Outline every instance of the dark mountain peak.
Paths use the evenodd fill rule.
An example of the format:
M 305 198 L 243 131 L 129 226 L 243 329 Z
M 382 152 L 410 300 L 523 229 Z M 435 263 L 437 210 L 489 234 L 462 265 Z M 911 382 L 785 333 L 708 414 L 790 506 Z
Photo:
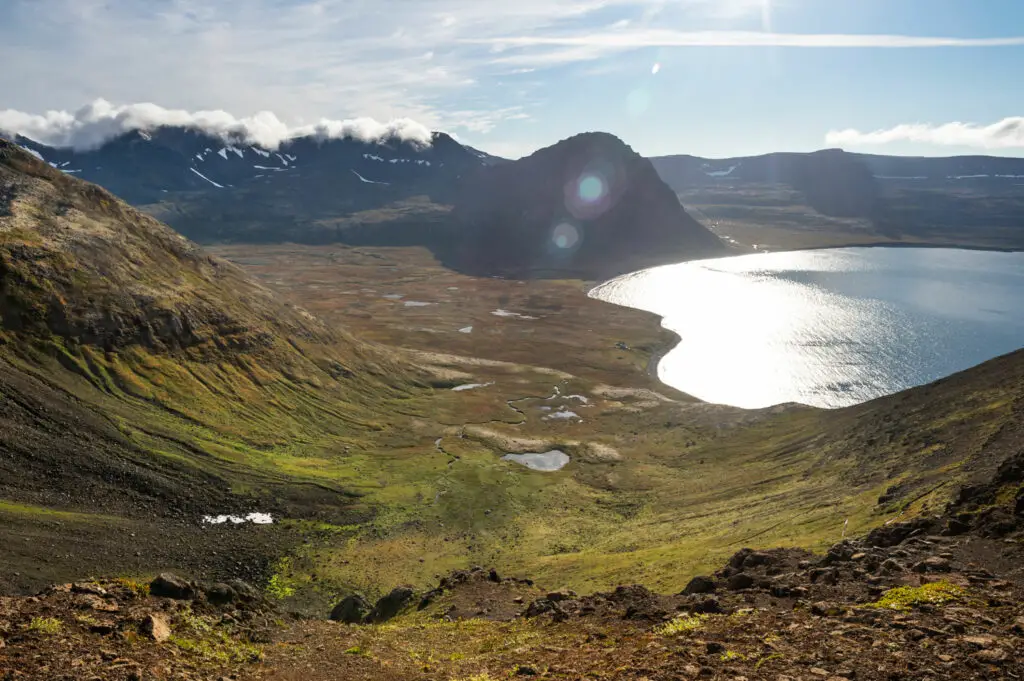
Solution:
M 599 278 L 657 262 L 677 261 L 720 253 L 725 250 L 719 240 L 684 211 L 672 190 L 658 177 L 652 165 L 612 134 L 593 132 L 574 136 L 519 160 L 487 167 L 469 176 L 462 189 L 453 214 L 462 227 L 458 266 L 466 270 L 484 272 L 573 274 Z

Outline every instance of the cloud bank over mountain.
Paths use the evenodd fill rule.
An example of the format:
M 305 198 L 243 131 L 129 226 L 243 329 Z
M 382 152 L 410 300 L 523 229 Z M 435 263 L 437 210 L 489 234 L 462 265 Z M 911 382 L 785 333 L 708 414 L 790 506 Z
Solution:
M 985 149 L 1005 149 L 1024 148 L 1024 117 L 1006 117 L 989 125 L 980 125 L 972 123 L 954 122 L 938 125 L 917 123 L 896 125 L 890 128 L 864 132 L 855 129 L 833 130 L 826 135 L 826 141 L 829 145 L 844 146 L 885 145 L 904 142 L 913 142 L 944 146 L 958 146 Z
M 10 109 L 0 111 L 0 130 L 10 134 L 19 134 L 46 145 L 84 150 L 96 148 L 108 141 L 129 131 L 153 129 L 162 126 L 186 127 L 224 138 L 237 138 L 272 150 L 288 139 L 311 135 L 326 139 L 353 138 L 368 143 L 393 138 L 429 146 L 432 132 L 426 126 L 405 117 L 383 122 L 366 117 L 343 120 L 322 119 L 317 123 L 309 125 L 289 125 L 279 119 L 272 111 L 262 111 L 248 117 L 240 118 L 221 110 L 191 112 L 179 109 L 167 109 L 152 103 L 115 105 L 101 98 L 75 111 L 48 111 L 43 114 L 32 114 Z

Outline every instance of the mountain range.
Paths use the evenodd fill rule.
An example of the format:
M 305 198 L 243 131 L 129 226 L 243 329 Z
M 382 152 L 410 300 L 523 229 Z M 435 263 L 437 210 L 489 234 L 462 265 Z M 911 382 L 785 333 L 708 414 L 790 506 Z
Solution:
M 765 243 L 791 247 L 902 242 L 989 248 L 1024 248 L 1024 230 L 1018 217 L 1024 209 L 1024 159 L 978 156 L 939 158 L 878 156 L 831 150 L 718 159 L 681 155 L 650 158 L 657 175 L 646 173 L 641 183 L 664 199 L 666 184 L 685 205 L 681 213 L 669 203 L 632 224 L 662 223 L 673 212 L 672 227 L 653 240 L 649 232 L 636 241 L 606 240 L 606 226 L 581 241 L 582 248 L 550 248 L 568 203 L 549 204 L 545 193 L 574 179 L 555 175 L 567 169 L 560 159 L 573 156 L 580 141 L 564 140 L 517 163 L 486 154 L 437 131 L 424 141 L 392 137 L 374 141 L 311 135 L 292 139 L 271 150 L 240 137 L 222 137 L 191 128 L 160 127 L 124 133 L 93 149 L 52 148 L 18 136 L 17 143 L 58 170 L 99 184 L 200 243 L 336 243 L 383 246 L 426 246 L 447 265 L 467 272 L 525 276 L 572 274 L 596 278 L 624 270 L 597 266 L 612 262 L 625 244 L 634 255 L 631 265 L 655 264 L 723 253 L 707 234 L 709 226 L 731 245 Z M 601 148 L 619 160 L 636 155 L 620 141 Z M 628 209 L 621 207 L 601 224 L 616 222 Z M 528 232 L 529 246 L 506 246 Z M 533 232 L 543 222 L 543 239 Z

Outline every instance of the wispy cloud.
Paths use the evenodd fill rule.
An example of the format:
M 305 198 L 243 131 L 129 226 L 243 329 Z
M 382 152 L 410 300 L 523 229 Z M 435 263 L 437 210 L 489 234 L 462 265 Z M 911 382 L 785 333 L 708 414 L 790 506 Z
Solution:
M 0 63 L 17 66 L 0 70 L 4 105 L 18 111 L 43 112 L 44 125 L 82 140 L 100 128 L 80 121 L 76 108 L 101 97 L 117 103 L 152 102 L 201 114 L 218 126 L 238 124 L 275 138 L 283 131 L 316 124 L 322 117 L 344 120 L 367 116 L 382 121 L 413 119 L 426 128 L 484 134 L 504 122 L 529 117 L 536 88 L 523 94 L 522 74 L 578 64 L 601 68 L 613 56 L 645 48 L 731 47 L 880 48 L 981 47 L 1024 45 L 1024 37 L 962 38 L 893 35 L 800 34 L 772 32 L 772 9 L 810 0 L 518 0 L 502 3 L 461 0 L 163 0 L 0 0 Z M 137 115 L 134 111 L 103 124 L 117 126 Z M 273 110 L 236 120 L 223 111 L 245 114 Z M 686 26 L 687 30 L 667 30 L 663 26 Z
M 494 39 L 466 39 L 462 42 L 499 45 L 503 50 L 512 47 L 534 47 L 545 46 L 584 47 L 596 49 L 634 49 L 646 47 L 786 47 L 809 48 L 912 48 L 1024 46 L 1024 36 L 997 38 L 965 38 L 872 34 L 811 34 L 744 31 L 678 31 L 659 29 L 647 29 L 568 35 L 544 36 L 505 36 Z
M 1001 149 L 1024 148 L 1024 117 L 1008 117 L 989 125 L 955 122 L 937 125 L 916 123 L 899 125 L 886 129 L 864 132 L 855 129 L 833 130 L 826 134 L 826 143 L 835 146 L 863 146 L 884 145 L 905 142 L 945 146 L 958 146 L 985 149 Z

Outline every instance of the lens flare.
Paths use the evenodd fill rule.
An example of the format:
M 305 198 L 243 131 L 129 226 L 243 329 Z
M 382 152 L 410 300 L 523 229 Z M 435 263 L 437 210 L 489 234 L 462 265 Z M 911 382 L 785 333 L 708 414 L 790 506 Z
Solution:
M 578 193 L 580 198 L 585 202 L 590 203 L 598 201 L 604 196 L 606 190 L 604 181 L 599 177 L 595 175 L 585 175 L 579 180 Z
M 574 225 L 567 223 L 560 223 L 554 229 L 552 233 L 552 242 L 560 249 L 572 249 L 580 242 L 580 232 Z
M 626 103 L 628 113 L 634 117 L 642 115 L 649 109 L 651 101 L 650 93 L 645 88 L 639 88 L 631 91 L 627 97 Z

